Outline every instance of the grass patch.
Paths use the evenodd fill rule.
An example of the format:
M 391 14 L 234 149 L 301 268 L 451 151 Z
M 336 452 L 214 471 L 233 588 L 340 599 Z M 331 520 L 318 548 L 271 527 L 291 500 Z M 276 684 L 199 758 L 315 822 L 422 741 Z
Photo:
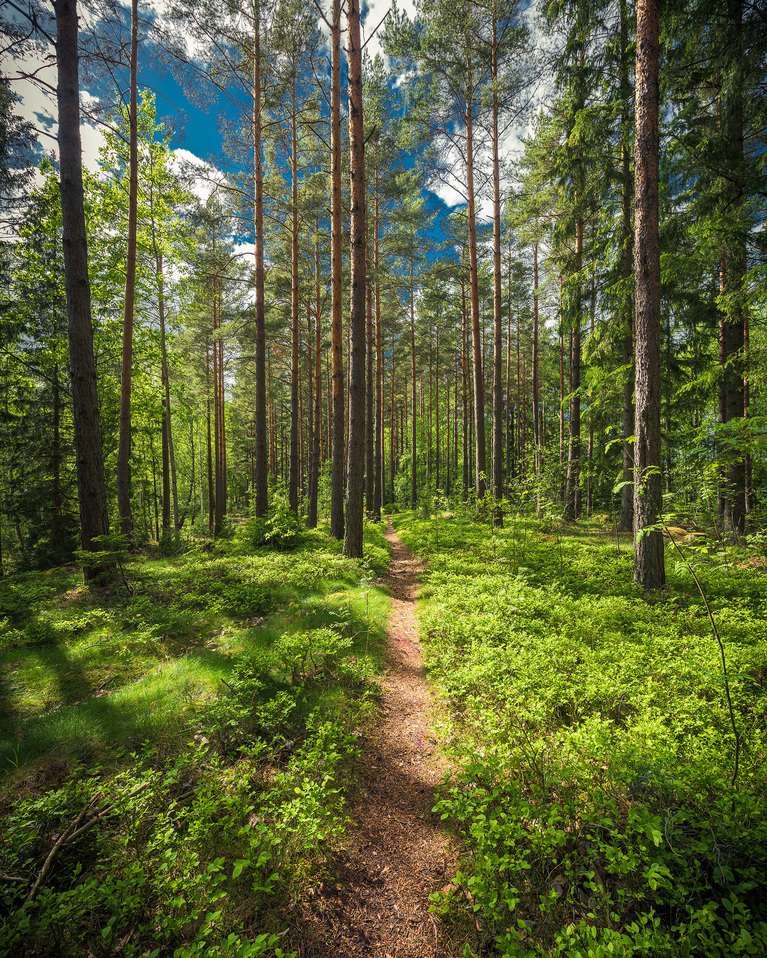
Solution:
M 367 524 L 365 561 L 342 558 L 339 544 L 320 532 L 303 532 L 288 549 L 254 548 L 247 531 L 214 551 L 126 564 L 129 589 L 86 590 L 73 571 L 0 580 L 0 663 L 2 679 L 0 754 L 4 777 L 0 800 L 7 826 L 0 840 L 0 954 L 112 955 L 247 956 L 290 954 L 290 904 L 310 875 L 322 868 L 345 827 L 344 806 L 359 742 L 379 700 L 376 682 L 389 603 L 385 591 L 370 582 L 389 566 L 382 526 Z M 52 864 L 28 906 L 23 905 L 54 848 Z
M 511 955 L 762 955 L 767 948 L 767 831 L 764 815 L 767 748 L 767 577 L 755 575 L 745 552 L 691 554 L 724 640 L 741 747 L 741 768 L 735 790 L 729 785 L 735 756 L 717 645 L 703 604 L 687 568 L 668 553 L 668 587 L 648 601 L 634 589 L 631 552 L 592 527 L 572 536 L 529 519 L 509 520 L 501 531 L 460 518 L 433 520 L 403 513 L 394 520 L 409 549 L 427 557 L 420 622 L 429 667 L 448 705 L 444 737 L 463 769 L 442 788 L 437 810 L 463 834 L 473 852 L 448 892 L 434 904 L 447 917 L 461 922 L 469 910 L 479 919 L 475 953 Z

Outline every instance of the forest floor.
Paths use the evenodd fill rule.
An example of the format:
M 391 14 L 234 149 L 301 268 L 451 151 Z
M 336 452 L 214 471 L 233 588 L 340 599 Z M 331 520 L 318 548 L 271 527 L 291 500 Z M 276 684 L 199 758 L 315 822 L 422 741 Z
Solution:
M 366 738 L 358 770 L 358 794 L 350 809 L 351 823 L 334 882 L 319 883 L 301 903 L 296 929 L 298 958 L 313 956 L 365 956 L 371 958 L 427 958 L 447 954 L 437 921 L 429 912 L 429 895 L 448 886 L 456 864 L 450 837 L 432 814 L 435 787 L 450 767 L 441 754 L 429 729 L 432 696 L 423 671 L 415 617 L 420 563 L 411 555 L 389 522 L 386 537 L 392 548 L 390 579 L 392 609 L 388 632 L 388 661 L 382 679 L 382 705 L 378 721 Z

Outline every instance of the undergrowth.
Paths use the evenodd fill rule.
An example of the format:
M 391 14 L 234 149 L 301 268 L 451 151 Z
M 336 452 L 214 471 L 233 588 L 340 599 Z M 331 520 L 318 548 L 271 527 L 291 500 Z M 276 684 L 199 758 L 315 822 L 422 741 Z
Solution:
M 320 532 L 305 532 L 275 549 L 254 541 L 252 524 L 245 524 L 239 535 L 222 546 L 170 559 L 127 562 L 124 585 L 87 590 L 72 569 L 0 580 L 0 660 L 2 688 L 0 723 L 0 802 L 5 824 L 0 840 L 0 955 L 188 957 L 217 955 L 229 958 L 294 954 L 290 914 L 304 884 L 326 864 L 346 825 L 345 808 L 360 740 L 378 702 L 376 680 L 389 600 L 371 581 L 389 566 L 382 526 L 367 525 L 364 561 L 342 558 L 338 544 Z
M 435 811 L 462 834 L 470 854 L 450 886 L 433 903 L 443 918 L 475 931 L 475 947 L 467 944 L 465 954 L 604 956 L 726 956 L 767 954 L 767 823 L 763 812 L 767 783 L 767 577 L 755 570 L 749 553 L 730 548 L 725 560 L 697 546 L 689 555 L 714 613 L 725 647 L 741 752 L 739 778 L 732 789 L 734 747 L 717 641 L 688 568 L 668 554 L 668 588 L 649 601 L 632 584 L 632 555 L 607 535 L 567 535 L 529 519 L 511 520 L 500 530 L 449 515 L 429 519 L 400 514 L 394 521 L 407 547 L 427 558 L 420 623 L 429 668 L 446 702 L 444 737 L 461 770 L 443 784 Z

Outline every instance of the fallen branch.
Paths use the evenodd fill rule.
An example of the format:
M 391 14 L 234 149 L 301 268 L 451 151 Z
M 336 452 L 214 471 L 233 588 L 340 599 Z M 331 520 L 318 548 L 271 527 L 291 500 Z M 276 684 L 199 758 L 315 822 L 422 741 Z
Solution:
M 23 909 L 33 902 L 42 883 L 50 868 L 55 857 L 58 852 L 65 844 L 87 813 L 87 807 L 80 812 L 80 813 L 60 836 L 51 849 L 34 884 L 27 897 L 22 908 Z
M 114 813 L 116 802 L 100 810 L 83 824 L 81 823 L 89 811 L 89 805 L 84 808 L 65 830 L 50 850 L 33 886 L 26 899 L 22 908 L 26 907 L 33 902 L 56 856 L 63 847 L 71 844 L 110 814 Z M 126 800 L 134 797 L 149 786 L 150 782 L 145 782 L 127 795 Z M 9 876 L 2 876 L 7 880 L 22 880 L 14 879 Z

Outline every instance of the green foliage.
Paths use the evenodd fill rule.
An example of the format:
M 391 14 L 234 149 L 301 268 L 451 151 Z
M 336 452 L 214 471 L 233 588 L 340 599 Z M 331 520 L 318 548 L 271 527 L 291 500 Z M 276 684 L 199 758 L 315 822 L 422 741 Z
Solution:
M 6 674 L 12 674 L 0 723 L 6 772 L 0 872 L 15 879 L 0 883 L 0 956 L 56 951 L 63 956 L 102 955 L 248 958 L 296 955 L 286 943 L 286 909 L 336 845 L 346 825 L 345 802 L 361 737 L 377 701 L 375 679 L 386 599 L 370 587 L 363 563 L 339 556 L 336 543 L 315 530 L 300 551 L 247 553 L 235 539 L 227 556 L 191 553 L 169 560 L 127 564 L 134 592 L 98 590 L 97 599 L 68 572 L 0 579 L 0 609 Z M 69 827 L 71 837 L 55 851 L 34 899 L 24 904 L 50 853 Z M 385 554 L 381 526 L 366 526 L 366 548 Z M 98 682 L 105 669 L 115 682 Z
M 737 790 L 730 788 L 734 747 L 718 649 L 704 604 L 684 562 L 671 571 L 667 590 L 649 603 L 635 592 L 630 552 L 617 550 L 608 536 L 554 536 L 532 520 L 517 520 L 489 537 L 487 528 L 461 518 L 442 523 L 436 540 L 432 523 L 409 516 L 395 520 L 410 548 L 430 552 L 420 621 L 430 668 L 448 703 L 445 739 L 461 770 L 444 784 L 436 808 L 464 836 L 469 856 L 449 891 L 435 899 L 436 910 L 459 923 L 468 908 L 482 927 L 478 946 L 509 955 L 702 955 L 761 954 L 767 946 L 767 832 L 762 815 L 767 747 L 764 678 L 767 673 L 767 579 L 752 573 L 751 553 L 729 549 L 727 561 L 700 546 L 692 558 L 725 645 L 734 711 L 741 738 L 741 776 Z
M 272 495 L 268 516 L 260 518 L 254 517 L 246 524 L 246 534 L 253 546 L 265 546 L 271 549 L 286 551 L 291 549 L 298 545 L 305 527 L 303 519 L 290 508 L 287 496 L 283 491 Z

